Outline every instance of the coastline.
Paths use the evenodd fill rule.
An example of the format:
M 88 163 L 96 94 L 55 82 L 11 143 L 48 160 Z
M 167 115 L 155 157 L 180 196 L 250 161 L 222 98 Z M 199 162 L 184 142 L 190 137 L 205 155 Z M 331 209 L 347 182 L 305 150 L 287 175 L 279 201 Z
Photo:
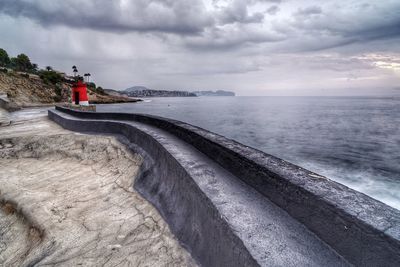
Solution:
M 0 108 L 1 108 L 9 112 L 12 112 L 17 111 L 23 109 L 37 108 L 48 107 L 53 107 L 56 105 L 61 105 L 70 103 L 68 102 L 62 102 L 42 103 L 28 103 L 16 104 L 11 102 L 11 106 L 5 105 L 0 104 Z M 92 104 L 117 104 L 130 103 L 134 103 L 144 101 L 141 99 L 137 99 L 134 98 L 130 99 L 121 99 L 101 100 L 95 100 L 89 102 Z
M 56 84 L 50 83 L 40 78 L 24 73 L 19 73 L 12 71 L 6 73 L 0 72 L 0 108 L 3 108 L 9 111 L 15 111 L 23 108 L 42 107 L 47 107 L 70 102 L 72 89 L 71 88 L 71 83 L 63 80 Z M 111 95 L 105 92 L 88 87 L 87 92 L 89 101 L 93 104 L 104 104 L 127 103 L 137 102 L 142 100 L 137 98 L 133 98 L 125 96 Z

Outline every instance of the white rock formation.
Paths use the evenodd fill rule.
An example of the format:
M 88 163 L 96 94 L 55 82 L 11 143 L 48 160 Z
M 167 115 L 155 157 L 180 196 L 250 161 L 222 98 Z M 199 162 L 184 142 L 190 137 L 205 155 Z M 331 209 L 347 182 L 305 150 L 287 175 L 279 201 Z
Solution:
M 48 266 L 195 266 L 190 256 L 178 243 L 155 208 L 139 195 L 133 188 L 132 184 L 142 162 L 141 157 L 128 150 L 113 137 L 107 136 L 76 134 L 63 129 L 43 117 L 31 116 L 27 121 L 21 116 L 9 126 L 0 128 L 0 266 Z

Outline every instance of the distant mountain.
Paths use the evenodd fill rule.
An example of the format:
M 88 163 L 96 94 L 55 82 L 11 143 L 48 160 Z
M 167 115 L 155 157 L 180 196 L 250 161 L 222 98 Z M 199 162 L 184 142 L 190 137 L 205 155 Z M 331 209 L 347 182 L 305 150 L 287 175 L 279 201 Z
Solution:
M 144 89 L 146 90 L 126 91 L 122 91 L 122 93 L 130 97 L 196 97 L 196 94 L 190 92 L 184 91 L 172 91 L 162 90 Z
M 230 91 L 218 90 L 216 91 L 194 91 L 193 93 L 197 95 L 198 96 L 235 96 L 235 93 Z

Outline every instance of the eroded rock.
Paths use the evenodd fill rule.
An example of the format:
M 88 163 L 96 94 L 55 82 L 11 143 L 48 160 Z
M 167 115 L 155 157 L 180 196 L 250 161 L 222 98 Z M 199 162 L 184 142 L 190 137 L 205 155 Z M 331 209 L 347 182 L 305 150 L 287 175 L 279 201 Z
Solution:
M 9 129 L 6 136 L 0 139 L 0 199 L 1 203 L 0 216 L 0 266 L 48 266 L 116 266 L 186 266 L 195 265 L 187 252 L 182 249 L 155 208 L 139 195 L 133 188 L 134 179 L 142 163 L 142 157 L 130 151 L 113 137 L 107 136 L 92 136 L 72 133 L 58 128 L 44 118 L 40 122 L 50 129 L 47 134 L 36 135 L 25 132 L 15 137 Z M 18 134 L 21 130 L 21 125 L 17 125 Z

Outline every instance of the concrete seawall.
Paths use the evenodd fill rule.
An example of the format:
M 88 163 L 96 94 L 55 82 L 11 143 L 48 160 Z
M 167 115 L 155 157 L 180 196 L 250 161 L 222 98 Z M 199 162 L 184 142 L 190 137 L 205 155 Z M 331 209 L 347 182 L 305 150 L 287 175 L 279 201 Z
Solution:
M 277 158 L 205 130 L 182 122 L 148 115 L 117 113 L 102 113 L 80 112 L 58 107 L 56 111 L 49 111 L 49 117 L 66 128 L 77 131 L 122 134 L 148 154 L 148 168 L 135 186 L 159 209 L 178 238 L 203 266 L 261 266 L 278 265 L 295 266 L 303 265 L 314 266 L 329 265 L 333 266 L 353 264 L 359 266 L 400 266 L 400 212 L 363 194 L 311 172 Z M 198 157 L 190 161 L 190 157 L 197 153 Z M 271 242 L 280 243 L 277 248 Z M 203 160 L 204 165 L 195 165 Z

